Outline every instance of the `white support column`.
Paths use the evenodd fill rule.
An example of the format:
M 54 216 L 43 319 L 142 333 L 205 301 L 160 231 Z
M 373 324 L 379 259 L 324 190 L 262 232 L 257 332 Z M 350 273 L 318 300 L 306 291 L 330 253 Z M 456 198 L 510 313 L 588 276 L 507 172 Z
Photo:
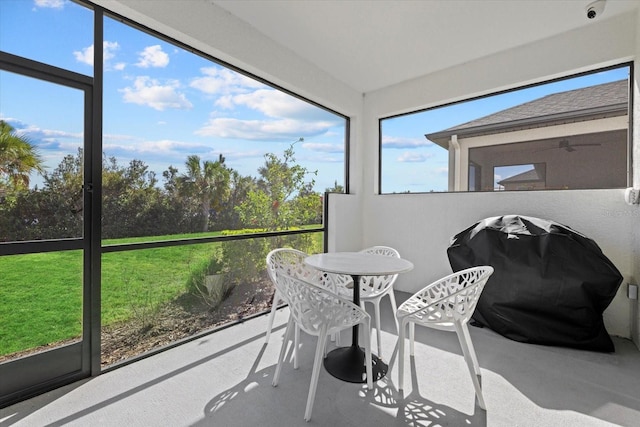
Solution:
M 449 174 L 450 178 L 450 188 L 451 186 L 451 178 L 453 175 L 453 191 L 461 191 L 461 177 L 462 173 L 461 164 L 461 154 L 460 145 L 458 141 L 457 135 L 451 135 L 450 144 L 450 153 L 453 151 L 453 170 L 450 170 Z M 450 165 L 451 167 L 451 160 Z
M 633 100 L 632 111 L 630 114 L 632 126 L 631 135 L 633 145 L 632 150 L 633 166 L 631 184 L 636 189 L 640 189 L 640 31 L 636 26 L 635 55 L 633 80 L 631 83 L 631 89 L 633 92 Z M 632 273 L 631 280 L 636 284 L 640 284 L 640 227 L 634 227 L 633 233 L 634 233 L 632 242 L 633 246 L 631 263 Z M 640 300 L 631 300 L 632 307 L 631 312 L 631 338 L 639 349 L 640 347 Z M 640 8 L 636 16 L 636 22 L 640 24 Z M 636 209 L 640 210 L 640 206 L 635 206 Z

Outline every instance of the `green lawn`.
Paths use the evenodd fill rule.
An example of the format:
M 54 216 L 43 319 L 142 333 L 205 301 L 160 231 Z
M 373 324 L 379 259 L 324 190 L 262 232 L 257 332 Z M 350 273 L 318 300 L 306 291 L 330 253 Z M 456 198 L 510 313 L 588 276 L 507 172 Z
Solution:
M 61 340 L 79 336 L 82 328 L 82 251 L 66 251 L 62 252 L 7 256 L 0 257 L 0 355 L 7 354 Z
M 80 336 L 82 331 L 82 251 L 66 251 L 62 252 L 6 256 L 0 257 L 0 356 Z M 220 250 L 221 243 L 201 244 L 105 253 L 102 258 L 102 322 L 104 326 L 136 318 L 142 321 L 148 316 L 152 316 L 156 308 L 186 292 L 189 278 L 192 272 L 198 269 Z M 148 238 L 134 238 L 105 241 L 103 245 L 195 237 L 191 234 L 182 236 L 156 236 Z M 321 247 L 322 232 L 313 234 L 315 242 Z M 201 233 L 208 237 L 215 233 Z

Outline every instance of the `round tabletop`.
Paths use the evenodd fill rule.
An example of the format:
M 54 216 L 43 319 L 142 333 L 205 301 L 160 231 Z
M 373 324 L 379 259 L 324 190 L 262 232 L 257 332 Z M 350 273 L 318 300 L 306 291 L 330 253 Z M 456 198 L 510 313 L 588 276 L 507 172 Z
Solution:
M 304 259 L 304 263 L 319 270 L 334 273 L 352 275 L 365 275 L 378 276 L 401 273 L 409 271 L 413 269 L 413 264 L 409 261 L 404 259 L 377 254 L 371 254 L 363 252 L 333 252 L 312 255 Z

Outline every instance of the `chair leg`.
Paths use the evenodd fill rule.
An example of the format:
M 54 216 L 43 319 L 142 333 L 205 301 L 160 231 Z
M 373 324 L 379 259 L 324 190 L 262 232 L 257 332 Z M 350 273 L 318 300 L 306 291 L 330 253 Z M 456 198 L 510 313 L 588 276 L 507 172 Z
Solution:
M 274 295 L 270 314 L 269 315 L 268 324 L 266 333 L 265 344 L 268 344 L 270 337 L 271 332 L 273 325 L 276 312 L 279 300 L 280 300 L 280 296 L 278 291 L 276 291 Z
M 466 323 L 462 325 L 461 329 L 463 333 L 464 338 L 467 344 L 469 349 L 469 353 L 473 364 L 474 372 L 477 376 L 481 376 L 481 372 L 473 344 L 471 340 L 470 335 L 467 324 Z
M 311 380 L 304 418 L 307 422 L 310 420 L 317 387 L 320 369 L 322 362 L 322 358 L 327 339 L 326 327 L 322 327 L 318 339 L 315 356 Z
M 465 361 L 467 365 L 475 390 L 479 405 L 484 411 L 486 408 L 482 392 L 480 381 L 479 367 L 477 363 L 477 359 L 475 353 L 466 324 L 460 324 L 454 322 L 459 341 L 461 345 Z
M 277 386 L 281 370 L 285 355 L 286 349 L 288 343 L 289 337 L 292 327 L 294 327 L 294 320 L 291 316 L 288 321 L 284 338 L 281 348 L 279 356 L 278 361 L 272 382 L 272 386 Z
M 388 295 L 389 295 L 390 300 L 392 308 L 392 313 L 394 313 L 394 319 L 396 327 L 396 330 L 399 331 L 399 325 L 398 320 L 395 314 L 397 311 L 397 306 L 395 297 L 393 289 L 391 289 Z
M 298 351 L 300 339 L 300 329 L 297 324 L 295 328 L 294 339 L 294 349 L 293 353 L 294 361 L 294 369 L 298 369 L 299 365 L 298 359 L 299 359 L 298 355 Z
M 371 343 L 370 326 L 369 328 L 370 322 L 362 322 L 362 329 L 364 333 L 365 347 L 365 362 L 366 374 L 367 388 L 371 390 L 373 387 L 373 378 L 372 364 Z
M 415 323 L 411 322 L 409 324 L 409 330 L 410 350 L 410 354 L 411 356 L 415 356 Z
M 380 314 L 380 299 L 375 299 L 377 300 L 373 301 L 374 305 L 374 309 L 376 328 L 377 343 L 378 353 L 378 357 L 382 357 L 381 339 Z
M 405 334 L 407 323 L 403 320 L 400 324 L 398 346 L 399 346 L 398 363 L 398 368 L 399 372 L 398 377 L 398 389 L 403 391 L 404 370 L 404 366 L 405 362 L 404 358 L 405 344 Z

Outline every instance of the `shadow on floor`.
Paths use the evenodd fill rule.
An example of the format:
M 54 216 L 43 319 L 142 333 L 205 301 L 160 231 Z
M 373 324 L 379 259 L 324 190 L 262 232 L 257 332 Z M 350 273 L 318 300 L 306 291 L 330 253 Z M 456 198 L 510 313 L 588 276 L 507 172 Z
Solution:
M 299 370 L 294 370 L 290 364 L 284 366 L 279 385 L 274 388 L 271 383 L 275 369 L 274 365 L 256 371 L 266 348 L 264 344 L 247 377 L 235 386 L 219 394 L 206 405 L 203 412 L 204 418 L 193 426 L 233 425 L 239 422 L 243 425 L 286 426 L 303 425 L 370 426 L 486 426 L 486 413 L 476 405 L 474 414 L 469 415 L 447 406 L 427 400 L 419 392 L 417 382 L 413 382 L 410 395 L 405 396 L 396 390 L 395 386 L 386 378 L 374 383 L 373 390 L 368 390 L 365 385 L 345 383 L 331 377 L 325 370 L 321 374 L 310 424 L 303 419 L 309 386 L 311 366 L 301 366 Z M 415 363 L 411 357 L 412 378 L 416 378 Z M 309 365 L 309 359 L 305 355 L 301 364 Z M 286 360 L 291 358 L 290 350 Z

